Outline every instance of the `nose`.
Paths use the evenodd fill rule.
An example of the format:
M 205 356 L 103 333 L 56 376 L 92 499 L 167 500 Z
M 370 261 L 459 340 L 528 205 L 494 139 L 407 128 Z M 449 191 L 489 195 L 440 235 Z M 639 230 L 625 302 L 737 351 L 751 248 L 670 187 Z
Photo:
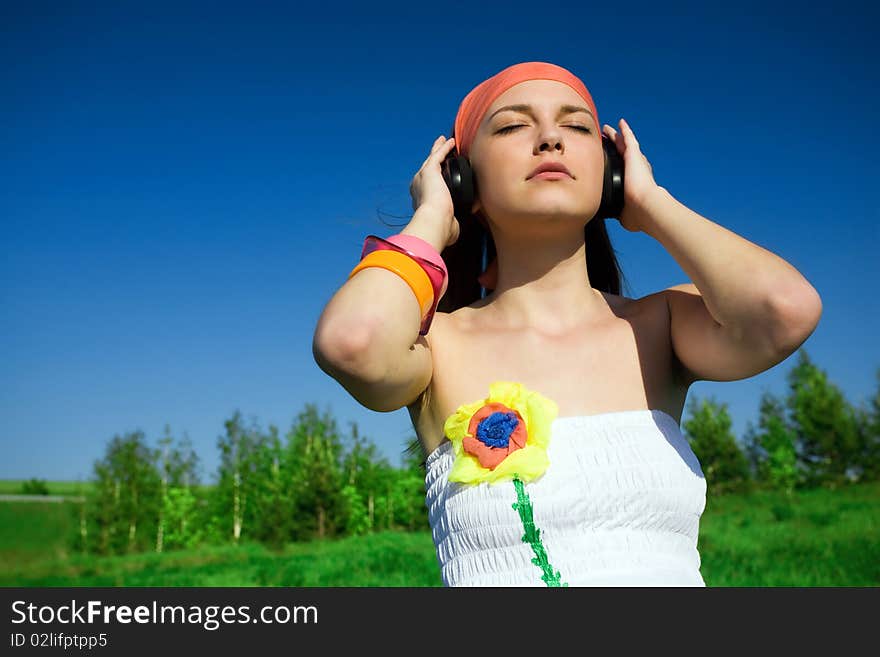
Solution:
M 564 152 L 564 145 L 561 131 L 558 126 L 554 126 L 545 128 L 539 133 L 538 145 L 538 153 L 549 149 Z

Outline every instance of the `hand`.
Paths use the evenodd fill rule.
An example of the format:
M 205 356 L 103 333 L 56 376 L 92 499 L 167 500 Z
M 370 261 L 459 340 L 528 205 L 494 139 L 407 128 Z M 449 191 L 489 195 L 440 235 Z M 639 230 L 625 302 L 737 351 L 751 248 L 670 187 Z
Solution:
M 442 135 L 433 142 L 431 152 L 413 178 L 410 187 L 413 209 L 419 218 L 420 230 L 427 229 L 430 233 L 437 234 L 443 247 L 456 243 L 460 233 L 459 221 L 454 217 L 454 206 L 450 191 L 442 175 L 441 164 L 454 145 L 454 138 L 447 139 Z M 427 221 L 431 226 L 425 226 L 423 217 L 428 217 Z
M 612 139 L 624 160 L 624 207 L 619 220 L 622 226 L 630 232 L 643 232 L 649 219 L 646 209 L 648 199 L 655 190 L 659 188 L 654 179 L 651 166 L 645 155 L 641 152 L 639 144 L 628 123 L 622 117 L 618 123 L 622 131 L 618 132 L 606 123 L 603 127 L 603 133 Z

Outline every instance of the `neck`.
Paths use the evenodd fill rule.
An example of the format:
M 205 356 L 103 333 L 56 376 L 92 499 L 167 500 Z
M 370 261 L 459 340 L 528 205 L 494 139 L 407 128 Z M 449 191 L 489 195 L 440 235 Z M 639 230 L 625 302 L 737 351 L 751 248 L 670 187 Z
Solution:
M 597 316 L 608 307 L 601 292 L 593 289 L 588 278 L 583 226 L 576 231 L 553 235 L 507 235 L 500 231 L 495 239 L 498 270 L 497 287 L 485 299 L 486 305 L 493 307 L 501 324 L 512 329 L 531 328 L 548 335 L 564 333 Z

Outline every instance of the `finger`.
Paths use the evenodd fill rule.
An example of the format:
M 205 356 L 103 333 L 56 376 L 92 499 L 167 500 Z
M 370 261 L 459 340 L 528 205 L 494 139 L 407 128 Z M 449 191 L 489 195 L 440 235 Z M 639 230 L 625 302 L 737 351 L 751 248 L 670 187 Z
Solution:
M 610 138 L 613 144 L 614 143 L 617 150 L 621 155 L 625 153 L 625 143 L 621 135 L 616 130 L 606 123 L 605 128 L 606 135 Z
M 606 131 L 609 137 L 622 149 L 625 144 L 623 140 L 622 135 L 609 124 L 605 124 Z
M 431 151 L 422 164 L 419 171 L 423 170 L 425 166 L 432 160 L 436 153 L 441 152 L 448 152 L 449 141 L 442 135 L 435 140 L 436 141 L 432 144 Z
M 454 140 L 450 136 L 448 140 L 444 135 L 441 135 L 435 139 L 433 144 L 431 147 L 432 151 L 442 147 L 449 143 L 449 142 Z
M 640 146 L 631 128 L 627 122 L 622 118 L 620 120 L 621 130 L 625 135 L 628 142 L 632 143 L 635 149 L 639 151 Z
M 618 152 L 622 155 L 626 152 L 626 142 L 621 134 L 616 130 L 610 126 L 608 126 L 608 135 L 617 147 Z
M 454 138 L 450 138 L 442 144 L 437 146 L 432 152 L 431 157 L 437 157 L 441 159 L 445 158 L 454 144 Z

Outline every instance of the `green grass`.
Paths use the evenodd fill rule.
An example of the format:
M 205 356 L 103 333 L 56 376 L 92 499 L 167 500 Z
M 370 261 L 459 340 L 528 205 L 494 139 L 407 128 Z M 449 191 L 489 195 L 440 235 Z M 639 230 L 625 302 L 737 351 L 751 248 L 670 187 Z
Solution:
M 198 550 L 97 558 L 76 556 L 68 559 L 48 561 L 11 572 L 0 573 L 0 586 L 66 587 L 70 586 L 197 587 L 339 587 L 348 586 L 371 587 L 421 587 L 440 586 L 441 582 L 430 533 L 383 532 L 357 538 L 289 545 L 281 551 L 273 551 L 259 544 L 202 548 Z
M 83 482 L 75 481 L 47 481 L 46 483 L 49 490 L 49 495 L 75 496 L 83 495 L 91 489 L 92 483 L 87 481 Z M 0 480 L 0 494 L 22 494 L 22 484 L 27 480 Z
M 797 492 L 788 501 L 783 494 L 765 492 L 752 494 L 709 497 L 701 523 L 699 547 L 702 558 L 701 572 L 708 585 L 716 586 L 880 586 L 880 482 L 828 490 L 820 489 Z
M 76 517 L 74 512 L 79 505 L 69 502 L 1 502 L 0 507 L 0 566 L 0 572 L 7 570 L 11 564 L 25 566 L 47 560 L 64 560 L 68 555 L 64 540 L 76 526 Z
M 0 586 L 323 586 L 439 586 L 441 581 L 430 533 L 386 532 L 334 541 L 292 544 L 275 551 L 257 544 L 201 548 L 188 551 L 108 557 L 69 555 L 65 549 L 65 537 L 76 528 L 75 504 L 27 503 L 0 503 Z M 703 576 L 708 586 L 880 586 L 880 482 L 827 490 L 798 491 L 790 501 L 781 494 L 764 492 L 742 495 L 709 496 L 701 524 L 699 544 Z
M 48 481 L 46 482 L 50 495 L 69 496 L 77 497 L 84 495 L 92 490 L 93 484 L 91 481 Z M 22 493 L 22 485 L 27 480 L 17 479 L 0 480 L 0 494 L 13 494 L 17 495 Z M 207 491 L 215 486 L 206 483 L 205 485 L 195 486 L 195 489 L 201 491 Z

